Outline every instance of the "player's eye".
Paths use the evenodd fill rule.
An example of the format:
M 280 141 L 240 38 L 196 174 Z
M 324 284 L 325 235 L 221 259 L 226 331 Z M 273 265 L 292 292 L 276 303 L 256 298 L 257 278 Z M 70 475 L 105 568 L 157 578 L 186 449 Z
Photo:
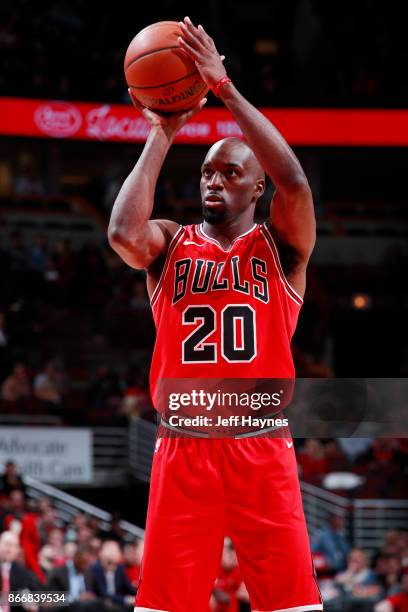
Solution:
M 205 168 L 204 170 L 203 168 L 202 175 L 203 177 L 207 178 L 211 177 L 212 173 L 212 170 L 209 168 Z
M 233 177 L 237 175 L 236 171 L 233 169 L 229 169 L 226 171 L 226 175 L 229 177 Z

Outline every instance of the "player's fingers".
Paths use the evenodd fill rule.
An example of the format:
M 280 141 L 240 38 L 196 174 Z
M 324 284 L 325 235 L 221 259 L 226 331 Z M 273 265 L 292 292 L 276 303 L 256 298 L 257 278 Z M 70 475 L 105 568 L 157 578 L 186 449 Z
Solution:
M 191 20 L 187 15 L 184 19 L 184 22 L 186 26 L 190 31 L 195 32 L 197 31 L 197 29 Z
M 187 27 L 186 23 L 180 22 L 180 27 L 183 36 L 193 47 L 198 48 L 204 44 L 204 43 L 197 34 L 196 28 Z
M 212 39 L 207 33 L 201 24 L 199 24 L 197 28 L 198 32 L 201 36 L 205 43 L 208 48 L 211 48 L 213 41 Z
M 203 28 L 199 29 L 193 24 L 189 17 L 185 17 L 184 21 L 184 25 L 186 30 L 194 39 L 197 43 L 202 45 L 205 47 L 209 47 L 212 39 L 206 34 Z
M 180 47 L 184 49 L 189 56 L 195 61 L 197 61 L 199 55 L 196 49 L 192 46 L 184 39 L 181 37 L 179 37 L 178 40 Z

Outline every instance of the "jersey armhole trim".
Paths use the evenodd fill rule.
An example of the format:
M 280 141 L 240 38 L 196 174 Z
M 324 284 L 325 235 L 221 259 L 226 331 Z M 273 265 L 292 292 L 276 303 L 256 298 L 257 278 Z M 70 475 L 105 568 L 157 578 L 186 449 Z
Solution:
M 180 226 L 179 228 L 171 240 L 168 248 L 164 265 L 159 280 L 150 300 L 150 304 L 152 308 L 155 304 L 157 300 L 159 294 L 162 287 L 164 277 L 167 270 L 168 266 L 171 256 L 175 249 L 182 235 L 184 230 L 184 226 Z
M 269 229 L 265 223 L 259 227 L 261 227 L 261 231 L 272 253 L 278 273 L 287 293 L 299 306 L 303 306 L 303 299 L 295 290 L 290 284 L 285 275 L 282 268 L 277 247 L 272 235 Z

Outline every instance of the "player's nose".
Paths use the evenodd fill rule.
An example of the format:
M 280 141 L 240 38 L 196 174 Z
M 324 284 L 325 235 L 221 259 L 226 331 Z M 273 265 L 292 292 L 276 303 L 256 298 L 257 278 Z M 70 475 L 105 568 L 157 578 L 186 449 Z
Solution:
M 223 187 L 222 181 L 221 178 L 221 173 L 217 172 L 214 172 L 209 180 L 206 186 L 210 189 L 218 189 Z

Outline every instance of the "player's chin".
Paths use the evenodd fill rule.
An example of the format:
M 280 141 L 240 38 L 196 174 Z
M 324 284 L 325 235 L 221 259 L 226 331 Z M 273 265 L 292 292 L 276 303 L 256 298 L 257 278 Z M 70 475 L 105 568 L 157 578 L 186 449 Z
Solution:
M 205 203 L 202 206 L 203 219 L 207 222 L 214 225 L 222 223 L 226 220 L 227 214 L 226 206 L 224 205 L 210 206 Z

